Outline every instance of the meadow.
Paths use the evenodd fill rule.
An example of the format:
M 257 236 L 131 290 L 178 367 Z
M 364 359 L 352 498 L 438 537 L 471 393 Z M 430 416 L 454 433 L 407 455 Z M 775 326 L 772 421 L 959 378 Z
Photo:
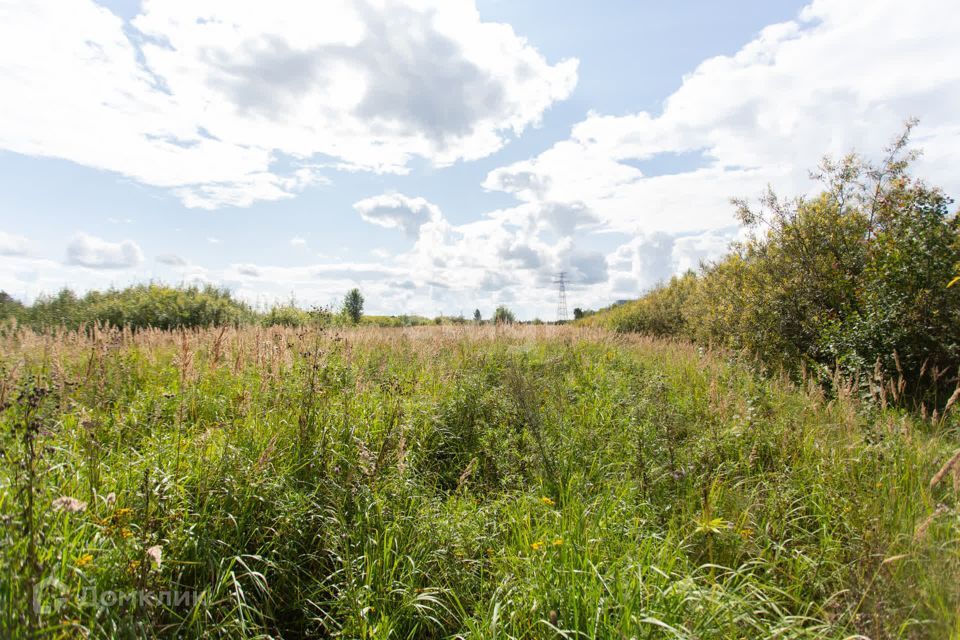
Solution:
M 77 332 L 9 330 L 0 337 L 0 519 L 0 637 L 55 638 L 937 638 L 960 637 L 960 469 L 956 407 L 928 419 L 860 395 L 861 386 L 838 379 L 828 395 L 817 382 L 762 375 L 721 350 L 587 327 L 465 325 L 404 328 L 217 328 L 182 331 L 98 329 Z

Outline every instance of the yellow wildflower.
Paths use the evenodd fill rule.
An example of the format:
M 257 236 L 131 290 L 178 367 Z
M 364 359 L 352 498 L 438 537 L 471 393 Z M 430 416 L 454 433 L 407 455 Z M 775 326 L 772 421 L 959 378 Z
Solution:
M 558 537 L 552 541 L 552 545 L 555 546 L 560 546 L 564 543 L 563 542 L 562 538 Z
M 549 506 L 554 506 L 554 501 L 550 498 L 546 496 L 542 496 L 540 500 L 544 505 Z
M 531 544 L 531 548 L 535 551 L 539 551 L 543 550 L 545 545 L 543 541 L 537 541 Z
M 92 554 L 88 553 L 81 556 L 76 560 L 75 565 L 78 569 L 86 566 L 92 562 L 93 558 Z

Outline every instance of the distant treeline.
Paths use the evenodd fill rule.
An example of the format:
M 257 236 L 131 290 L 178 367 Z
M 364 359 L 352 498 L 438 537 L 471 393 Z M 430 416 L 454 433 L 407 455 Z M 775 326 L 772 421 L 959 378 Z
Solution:
M 232 295 L 227 289 L 210 286 L 174 286 L 152 283 L 104 291 L 92 291 L 81 296 L 66 288 L 54 295 L 40 296 L 29 306 L 0 291 L 0 319 L 38 330 L 61 327 L 72 329 L 98 324 L 139 329 L 148 327 L 167 329 L 260 324 L 267 326 L 304 326 L 312 324 L 358 324 L 384 326 L 406 326 L 426 324 L 435 322 L 421 316 L 362 316 L 362 301 L 355 320 L 343 310 L 321 308 L 306 310 L 291 302 L 277 304 L 266 310 L 257 310 Z
M 54 295 L 39 296 L 32 305 L 23 305 L 4 294 L 0 308 L 6 318 L 14 317 L 18 323 L 38 329 L 61 326 L 71 329 L 99 323 L 122 327 L 143 328 L 149 326 L 164 329 L 218 325 L 239 325 L 254 322 L 258 316 L 250 306 L 233 298 L 229 291 L 211 286 L 199 287 L 193 286 L 175 287 L 157 284 L 141 284 L 118 290 L 92 291 L 81 296 L 66 288 Z
M 179 286 L 151 283 L 104 291 L 91 291 L 81 296 L 66 287 L 54 295 L 41 295 L 29 306 L 0 291 L 0 326 L 12 322 L 39 331 L 55 328 L 75 329 L 100 325 L 138 329 L 155 328 L 164 330 L 216 326 L 240 326 L 258 324 L 264 326 L 337 326 L 352 325 L 386 327 L 401 327 L 431 325 L 456 325 L 470 322 L 463 315 L 428 318 L 420 315 L 367 315 L 363 313 L 364 299 L 357 288 L 347 292 L 340 307 L 317 307 L 305 309 L 292 300 L 275 304 L 267 309 L 257 309 L 233 296 L 228 289 L 211 286 Z M 492 323 L 516 323 L 513 312 L 501 305 L 494 311 Z M 479 310 L 475 310 L 472 323 L 483 323 Z M 538 319 L 532 324 L 542 324 Z
M 829 380 L 838 372 L 859 378 L 865 393 L 879 394 L 890 400 L 921 396 L 941 405 L 957 384 L 960 361 L 960 285 L 954 287 L 960 268 L 960 224 L 945 193 L 910 174 L 910 165 L 917 155 L 907 149 L 910 124 L 878 166 L 853 153 L 838 161 L 824 160 L 815 176 L 824 190 L 812 199 L 781 200 L 770 190 L 757 211 L 744 201 L 734 200 L 741 222 L 753 231 L 749 239 L 736 244 L 724 259 L 678 277 L 637 300 L 601 311 L 580 321 L 624 331 L 686 338 L 750 353 L 770 369 L 812 373 Z

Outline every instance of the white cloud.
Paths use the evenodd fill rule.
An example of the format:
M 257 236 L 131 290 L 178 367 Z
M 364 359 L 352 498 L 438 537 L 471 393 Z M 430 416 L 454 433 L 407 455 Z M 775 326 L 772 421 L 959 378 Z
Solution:
M 188 265 L 187 260 L 180 256 L 175 254 L 163 254 L 156 257 L 157 262 L 175 267 L 183 267 Z
M 136 243 L 129 239 L 114 243 L 83 233 L 77 233 L 68 245 L 66 251 L 68 264 L 97 269 L 123 269 L 137 266 L 143 262 L 143 254 L 140 248 Z
M 441 220 L 441 213 L 438 207 L 421 197 L 410 197 L 400 194 L 385 194 L 364 199 L 353 204 L 353 208 L 368 222 L 389 228 L 400 228 L 410 237 L 417 237 L 422 226 L 430 222 L 435 222 Z
M 63 158 L 88 166 L 114 171 L 149 185 L 170 188 L 190 207 L 248 206 L 255 201 L 286 198 L 307 187 L 329 181 L 322 173 L 330 168 L 405 173 L 409 160 L 420 157 L 438 166 L 489 155 L 539 119 L 551 104 L 568 96 L 576 83 L 577 60 L 550 64 L 508 25 L 482 22 L 472 0 L 384 0 L 379 2 L 284 0 L 268 4 L 217 2 L 213 0 L 147 0 L 130 24 L 90 0 L 43 0 L 30 3 L 4 3 L 0 14 L 0 148 L 26 154 Z
M 728 197 L 757 195 L 768 183 L 787 195 L 812 188 L 806 174 L 824 152 L 878 151 L 909 115 L 922 118 L 914 140 L 927 151 L 920 171 L 958 196 L 959 179 L 953 172 L 960 154 L 960 32 L 939 1 L 919 0 L 907 9 L 888 0 L 866 3 L 817 0 L 794 21 L 769 27 L 734 55 L 707 59 L 688 75 L 660 111 L 614 116 L 591 112 L 565 139 L 533 158 L 490 172 L 483 186 L 516 195 L 518 203 L 466 224 L 454 224 L 425 198 L 389 193 L 355 203 L 357 212 L 370 222 L 405 231 L 416 241 L 400 254 L 370 249 L 371 262 L 348 262 L 321 255 L 319 264 L 291 267 L 238 263 L 221 270 L 177 263 L 184 280 L 226 284 L 248 300 L 285 299 L 292 289 L 303 304 L 323 304 L 360 285 L 372 312 L 490 313 L 497 302 L 506 302 L 523 317 L 551 317 L 557 298 L 550 276 L 563 269 L 571 275 L 570 306 L 590 307 L 635 294 L 723 252 L 737 233 Z M 550 65 L 504 25 L 481 25 L 469 2 L 380 3 L 381 13 L 318 2 L 330 20 L 308 20 L 283 4 L 264 9 L 237 2 L 215 11 L 206 5 L 148 2 L 132 33 L 143 42 L 143 61 L 112 15 L 72 0 L 57 5 L 50 17 L 35 3 L 37 44 L 15 32 L 0 40 L 0 90 L 15 98 L 0 103 L 0 146 L 26 153 L 57 156 L 125 173 L 145 183 L 175 189 L 190 206 L 210 207 L 280 198 L 325 181 L 324 172 L 336 169 L 403 172 L 418 158 L 440 165 L 486 154 L 538 119 L 548 105 L 568 94 L 575 79 L 575 63 Z M 42 262 L 13 257 L 0 261 L 0 281 L 54 283 Z M 60 267 L 65 282 L 102 283 L 117 273 Z M 25 24 L 24 9 L 0 9 L 0 33 Z M 684 157 L 668 174 L 656 164 L 661 155 Z M 403 75 L 411 69 L 425 70 L 422 78 Z M 396 27 L 383 33 L 383 19 Z M 69 75 L 62 86 L 50 79 Z M 350 255 L 368 255 L 356 246 Z
M 294 247 L 305 247 L 307 244 L 307 239 L 297 236 L 290 238 L 289 244 Z
M 541 224 L 541 208 L 522 205 L 513 209 L 495 211 L 479 221 L 454 226 L 441 216 L 422 226 L 417 242 L 409 252 L 394 257 L 392 264 L 402 267 L 415 282 L 443 284 L 446 290 L 442 297 L 449 300 L 467 300 L 472 304 L 484 299 L 508 297 L 527 310 L 541 306 L 556 295 L 551 280 L 558 271 L 567 271 L 578 285 L 593 285 L 607 281 L 607 268 L 604 255 L 597 251 L 580 248 L 572 235 L 554 234 L 553 226 Z
M 716 258 L 727 251 L 731 242 L 736 239 L 738 232 L 736 226 L 726 229 L 674 234 L 659 232 L 638 235 L 620 246 L 607 257 L 610 281 L 610 290 L 615 298 L 636 297 L 653 287 L 667 281 L 672 276 L 699 267 L 701 262 Z
M 53 294 L 65 287 L 69 287 L 78 292 L 84 292 L 92 288 L 101 289 L 112 286 L 124 286 L 139 281 L 143 281 L 143 274 L 132 270 L 93 269 L 35 256 L 1 256 L 0 261 L 0 289 L 21 300 L 30 304 L 40 294 Z
M 0 231 L 0 256 L 12 256 L 25 255 L 29 250 L 30 244 L 28 239 L 23 236 Z
M 919 171 L 957 196 L 960 180 L 953 170 L 960 158 L 960 119 L 952 105 L 960 104 L 960 26 L 940 0 L 917 0 L 905 11 L 903 4 L 890 0 L 854 4 L 843 0 L 815 0 L 796 20 L 768 27 L 734 55 L 707 59 L 685 78 L 680 88 L 665 101 L 661 112 L 614 116 L 593 113 L 573 128 L 571 136 L 536 157 L 490 172 L 483 186 L 512 193 L 525 202 L 582 202 L 611 228 L 629 233 L 687 233 L 734 224 L 728 197 L 758 195 L 768 183 L 788 194 L 809 191 L 808 172 L 824 153 L 841 154 L 853 148 L 874 155 L 901 129 L 905 118 L 917 116 L 922 121 L 914 139 L 931 162 L 920 164 Z M 647 175 L 642 167 L 653 166 L 659 154 L 683 154 L 701 160 L 671 175 Z

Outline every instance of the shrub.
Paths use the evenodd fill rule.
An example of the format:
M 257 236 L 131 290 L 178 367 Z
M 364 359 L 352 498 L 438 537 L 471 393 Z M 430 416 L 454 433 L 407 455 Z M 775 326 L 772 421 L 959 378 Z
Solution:
M 956 272 L 956 258 L 960 249 L 960 222 L 948 209 L 951 202 L 940 190 L 910 175 L 909 168 L 917 154 L 907 148 L 912 121 L 878 166 L 853 153 L 836 162 L 826 158 L 814 176 L 824 188 L 815 198 L 781 200 L 771 189 L 755 209 L 744 200 L 734 200 L 739 217 L 752 234 L 721 261 L 704 268 L 699 275 L 685 275 L 635 301 L 601 314 L 592 321 L 622 331 L 682 336 L 751 353 L 768 367 L 796 372 L 806 366 L 828 380 L 837 366 L 850 377 L 875 369 L 883 377 L 897 377 L 914 400 L 939 393 L 957 382 L 943 372 L 955 372 L 960 361 L 960 288 L 947 286 Z
M 581 314 L 581 320 L 588 324 L 603 325 L 620 332 L 635 332 L 664 337 L 682 335 L 687 332 L 685 310 L 691 295 L 698 283 L 694 272 L 689 272 L 681 276 L 672 278 L 668 284 L 657 288 L 638 300 L 627 302 L 610 308 L 597 315 L 589 315 Z
M 92 291 L 80 298 L 69 289 L 63 289 L 55 296 L 41 297 L 23 313 L 24 322 L 36 328 L 60 326 L 76 328 L 84 324 L 100 323 L 112 326 L 139 329 L 150 327 L 165 329 L 202 327 L 220 325 L 240 325 L 254 320 L 254 314 L 248 305 L 234 299 L 228 290 L 211 286 L 199 287 L 174 287 L 156 284 L 142 284 L 120 290 Z
M 310 313 L 298 307 L 292 303 L 281 305 L 274 305 L 261 319 L 261 324 L 268 327 L 273 326 L 299 327 L 307 325 L 311 323 L 312 318 Z
M 493 318 L 494 324 L 511 324 L 515 322 L 515 317 L 512 311 L 504 305 L 501 305 L 496 308 Z

